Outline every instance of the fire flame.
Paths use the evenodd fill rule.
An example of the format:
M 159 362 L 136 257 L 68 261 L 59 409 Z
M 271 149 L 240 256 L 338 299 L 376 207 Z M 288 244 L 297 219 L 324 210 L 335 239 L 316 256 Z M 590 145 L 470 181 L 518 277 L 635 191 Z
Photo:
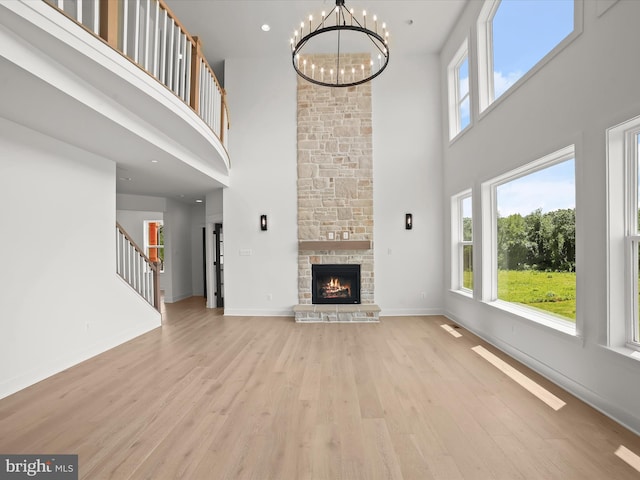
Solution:
M 348 283 L 343 285 L 338 278 L 331 277 L 328 282 L 324 285 L 323 292 L 323 298 L 346 297 L 351 297 L 351 285 Z

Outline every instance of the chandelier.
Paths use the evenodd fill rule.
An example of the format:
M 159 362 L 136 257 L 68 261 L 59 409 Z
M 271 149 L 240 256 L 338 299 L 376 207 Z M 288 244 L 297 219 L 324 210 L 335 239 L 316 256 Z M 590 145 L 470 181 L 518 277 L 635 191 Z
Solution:
M 359 85 L 368 82 L 382 73 L 389 63 L 389 49 L 388 45 L 389 33 L 384 22 L 379 25 L 377 15 L 367 18 L 367 11 L 362 11 L 361 21 L 357 18 L 353 8 L 349 10 L 345 5 L 345 0 L 336 0 L 336 6 L 327 14 L 323 11 L 317 24 L 313 27 L 313 15 L 309 15 L 308 23 L 303 21 L 290 40 L 293 66 L 299 76 L 314 84 L 329 87 L 346 87 Z

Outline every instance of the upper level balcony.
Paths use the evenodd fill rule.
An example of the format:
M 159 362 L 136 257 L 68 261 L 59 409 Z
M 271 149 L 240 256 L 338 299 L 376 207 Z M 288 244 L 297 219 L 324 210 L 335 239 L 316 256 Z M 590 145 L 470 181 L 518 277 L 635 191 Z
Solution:
M 227 149 L 229 117 L 224 91 L 203 55 L 203 47 L 197 37 L 191 35 L 162 0 L 0 0 L 0 116 L 117 162 L 117 192 L 182 198 L 186 201 L 229 183 L 230 160 Z

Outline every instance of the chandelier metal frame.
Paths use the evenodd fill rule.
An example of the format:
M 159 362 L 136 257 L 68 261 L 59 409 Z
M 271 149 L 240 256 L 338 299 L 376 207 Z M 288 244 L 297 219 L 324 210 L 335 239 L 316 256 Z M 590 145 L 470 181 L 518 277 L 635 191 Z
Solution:
M 360 23 L 354 14 L 353 9 L 349 11 L 345 5 L 345 0 L 336 0 L 336 5 L 327 15 L 323 15 L 320 22 L 315 29 L 311 29 L 312 16 L 309 17 L 309 33 L 303 36 L 304 21 L 301 25 L 300 38 L 298 39 L 298 32 L 296 31 L 291 41 L 293 67 L 299 76 L 314 84 L 329 87 L 347 87 L 356 86 L 371 81 L 382 73 L 387 67 L 389 60 L 388 32 L 384 23 L 381 36 L 378 32 L 377 19 L 374 15 L 375 31 L 366 27 L 366 10 L 363 14 L 364 25 Z M 365 69 L 361 69 L 363 77 L 357 80 L 352 76 L 351 81 L 344 82 L 344 70 L 340 67 L 341 45 L 341 31 L 353 31 L 365 35 L 379 53 L 379 68 L 374 72 L 374 61 L 370 60 L 369 75 L 364 75 Z M 301 70 L 300 52 L 311 39 L 320 35 L 337 31 L 335 82 L 332 77 L 328 81 L 324 81 L 324 74 L 320 79 L 316 78 L 314 69 L 312 69 L 312 76 L 307 75 L 306 62 Z M 335 17 L 336 21 L 335 25 L 327 25 L 328 21 Z

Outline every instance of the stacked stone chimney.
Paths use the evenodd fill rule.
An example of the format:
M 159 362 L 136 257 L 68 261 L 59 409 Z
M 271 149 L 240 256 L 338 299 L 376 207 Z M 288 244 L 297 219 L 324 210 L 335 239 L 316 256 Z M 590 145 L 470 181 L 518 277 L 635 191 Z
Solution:
M 376 321 L 378 308 L 374 305 L 373 206 L 372 120 L 371 82 L 353 87 L 333 88 L 318 86 L 298 78 L 297 94 L 298 108 L 297 121 L 298 137 L 298 238 L 300 242 L 324 242 L 309 250 L 304 246 L 299 249 L 298 287 L 300 304 L 296 310 L 296 321 Z M 361 306 L 320 306 L 311 305 L 311 264 L 361 264 Z M 362 65 L 369 65 L 369 57 L 364 55 L 351 55 L 342 64 L 349 76 L 353 65 L 359 72 Z M 331 67 L 328 56 L 318 55 L 307 61 L 307 66 L 314 62 L 316 75 L 323 66 L 327 72 Z M 350 249 L 350 241 L 369 241 L 369 248 Z

